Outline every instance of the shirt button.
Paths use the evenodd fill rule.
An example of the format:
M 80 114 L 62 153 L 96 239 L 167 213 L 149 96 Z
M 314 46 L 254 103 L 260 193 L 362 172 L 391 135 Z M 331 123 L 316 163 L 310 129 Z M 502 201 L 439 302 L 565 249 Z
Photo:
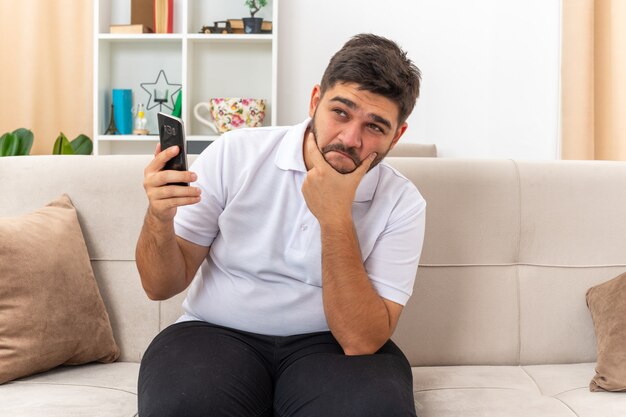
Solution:
M 306 231 L 308 228 L 309 227 L 305 224 L 304 223 L 301 227 L 301 228 L 302 231 Z

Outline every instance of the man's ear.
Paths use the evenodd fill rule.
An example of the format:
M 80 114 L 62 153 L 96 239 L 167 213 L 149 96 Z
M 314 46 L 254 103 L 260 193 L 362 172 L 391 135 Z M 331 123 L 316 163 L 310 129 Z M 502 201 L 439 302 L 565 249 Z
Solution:
M 389 150 L 393 149 L 393 148 L 406 131 L 409 125 L 405 122 L 398 128 L 395 134 L 390 147 Z
M 321 88 L 319 84 L 316 84 L 313 88 L 311 95 L 309 110 L 309 117 L 313 117 L 321 99 Z

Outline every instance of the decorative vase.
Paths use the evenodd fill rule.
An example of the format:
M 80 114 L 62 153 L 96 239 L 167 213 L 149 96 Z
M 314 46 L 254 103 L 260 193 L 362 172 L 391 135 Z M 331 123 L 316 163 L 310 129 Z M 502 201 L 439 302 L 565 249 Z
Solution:
M 247 34 L 256 34 L 261 33 L 261 29 L 263 20 L 263 18 L 249 17 L 248 18 L 244 18 L 242 19 L 244 24 L 244 33 Z
M 132 90 L 128 89 L 112 89 L 112 102 L 114 106 L 114 118 L 118 133 L 123 135 L 132 133 L 133 128 L 132 113 Z

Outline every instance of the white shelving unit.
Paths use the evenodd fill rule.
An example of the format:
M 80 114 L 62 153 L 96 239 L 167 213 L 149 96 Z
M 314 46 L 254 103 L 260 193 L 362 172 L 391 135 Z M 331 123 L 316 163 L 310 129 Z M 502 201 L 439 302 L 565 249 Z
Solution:
M 93 62 L 94 82 L 93 123 L 94 154 L 152 154 L 158 141 L 156 116 L 159 106 L 146 110 L 150 135 L 105 135 L 111 116 L 111 89 L 132 89 L 134 107 L 139 103 L 149 104 L 150 95 L 141 87 L 141 83 L 154 83 L 162 69 L 169 83 L 182 85 L 182 118 L 185 124 L 190 153 L 200 153 L 216 136 L 212 131 L 194 118 L 193 109 L 196 104 L 217 97 L 241 97 L 266 99 L 265 125 L 275 125 L 277 114 L 277 66 L 278 0 L 272 0 L 256 15 L 272 22 L 272 34 L 200 34 L 200 28 L 205 25 L 212 26 L 213 22 L 250 16 L 243 0 L 174 0 L 174 25 L 172 34 L 136 34 L 122 35 L 109 33 L 110 25 L 130 23 L 130 0 L 94 0 L 94 27 Z M 177 87 L 172 86 L 168 106 L 173 107 L 176 95 L 172 94 Z M 172 112 L 164 106 L 163 111 Z

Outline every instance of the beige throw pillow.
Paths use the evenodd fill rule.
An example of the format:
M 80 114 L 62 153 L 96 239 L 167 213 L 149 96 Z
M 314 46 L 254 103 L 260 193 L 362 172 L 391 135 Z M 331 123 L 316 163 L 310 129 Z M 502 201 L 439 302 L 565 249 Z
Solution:
M 597 357 L 596 374 L 590 384 L 590 391 L 626 391 L 626 272 L 618 277 L 589 289 L 586 295 L 587 304 L 591 312 L 597 340 Z
M 75 365 L 94 361 L 113 362 L 119 357 L 120 351 L 113 337 L 108 315 L 97 286 L 75 208 L 66 194 L 33 213 L 17 217 L 0 218 L 0 384 L 21 377 L 48 370 L 62 364 Z

